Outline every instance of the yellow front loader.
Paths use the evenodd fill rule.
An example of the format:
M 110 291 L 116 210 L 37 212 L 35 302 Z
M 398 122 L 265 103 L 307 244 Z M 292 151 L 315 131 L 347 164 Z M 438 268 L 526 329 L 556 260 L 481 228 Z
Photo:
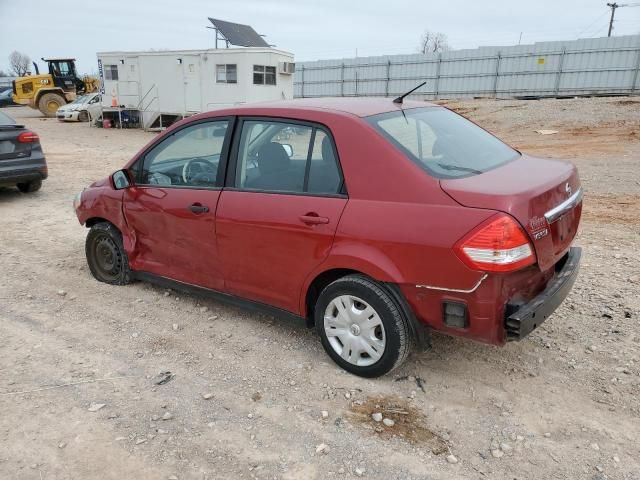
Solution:
M 59 107 L 74 100 L 77 96 L 98 91 L 98 79 L 86 76 L 82 78 L 78 77 L 75 66 L 75 59 L 67 59 L 55 58 L 43 59 L 48 65 L 49 74 L 40 74 L 36 63 L 34 63 L 36 75 L 29 75 L 15 79 L 13 87 L 13 101 L 19 104 L 28 105 L 32 108 L 40 110 L 46 117 L 54 117 Z

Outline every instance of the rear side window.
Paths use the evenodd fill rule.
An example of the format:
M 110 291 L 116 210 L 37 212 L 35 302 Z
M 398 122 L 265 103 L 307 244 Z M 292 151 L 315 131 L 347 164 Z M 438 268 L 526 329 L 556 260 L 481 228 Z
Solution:
M 304 193 L 322 195 L 335 195 L 341 193 L 342 179 L 334 146 L 331 136 L 322 128 L 311 125 L 265 120 L 247 120 L 243 122 L 238 151 L 235 187 L 240 189 L 273 192 L 296 193 Z
M 437 107 L 401 110 L 369 117 L 368 121 L 381 133 L 411 159 L 427 172 L 437 178 L 455 178 L 479 174 L 497 167 L 518 157 L 519 153 L 489 133 L 463 117 L 443 108 Z

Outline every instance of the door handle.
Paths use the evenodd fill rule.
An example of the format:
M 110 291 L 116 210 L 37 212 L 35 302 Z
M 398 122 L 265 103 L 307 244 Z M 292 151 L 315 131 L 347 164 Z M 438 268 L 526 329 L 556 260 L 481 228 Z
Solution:
M 190 211 L 196 214 L 208 213 L 209 209 L 206 205 L 203 205 L 199 203 L 193 203 L 189 208 Z
M 316 225 L 327 224 L 330 222 L 329 218 L 320 216 L 314 212 L 310 212 L 306 214 L 299 217 L 302 222 L 308 225 Z

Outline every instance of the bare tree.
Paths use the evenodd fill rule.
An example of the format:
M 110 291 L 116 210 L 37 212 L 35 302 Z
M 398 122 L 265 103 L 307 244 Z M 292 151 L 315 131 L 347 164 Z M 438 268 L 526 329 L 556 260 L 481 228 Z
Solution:
M 429 53 L 448 51 L 451 49 L 447 37 L 444 33 L 425 30 L 421 38 L 419 46 L 419 51 L 424 54 Z
M 17 51 L 13 51 L 9 56 L 10 66 L 15 75 L 20 77 L 25 75 L 30 69 L 31 60 L 29 56 L 23 53 Z

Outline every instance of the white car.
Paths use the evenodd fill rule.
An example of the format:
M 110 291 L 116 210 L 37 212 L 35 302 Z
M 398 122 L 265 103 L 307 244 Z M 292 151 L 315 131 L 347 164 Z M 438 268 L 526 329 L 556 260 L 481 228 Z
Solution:
M 61 106 L 56 113 L 56 117 L 61 121 L 76 121 L 85 122 L 99 117 L 101 113 L 101 97 L 99 93 L 93 93 L 78 97 L 71 103 Z

